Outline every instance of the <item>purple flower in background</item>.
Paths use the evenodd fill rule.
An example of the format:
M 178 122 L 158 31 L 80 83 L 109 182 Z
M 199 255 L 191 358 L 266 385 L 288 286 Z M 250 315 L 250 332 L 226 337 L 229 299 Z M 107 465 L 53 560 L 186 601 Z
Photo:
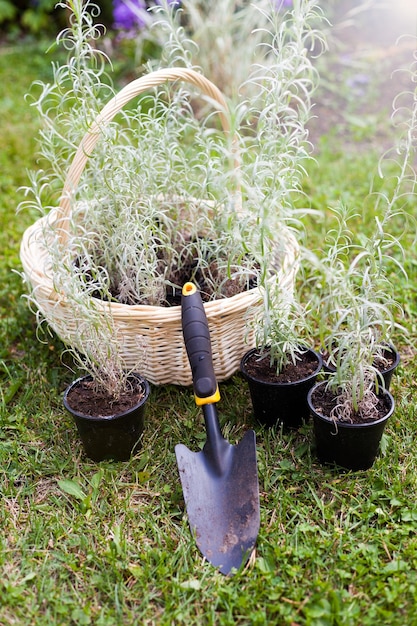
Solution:
M 144 0 L 113 0 L 113 12 L 114 26 L 116 29 L 128 31 L 141 29 L 149 25 L 152 19 L 148 11 L 149 3 Z M 168 4 L 175 6 L 180 4 L 180 0 L 168 0 Z M 155 0 L 155 4 L 161 4 L 161 0 Z
M 113 0 L 113 11 L 114 27 L 117 29 L 124 30 L 141 29 L 149 23 L 149 17 L 145 0 Z
M 293 0 L 275 0 L 275 8 L 278 10 L 291 7 L 293 6 Z

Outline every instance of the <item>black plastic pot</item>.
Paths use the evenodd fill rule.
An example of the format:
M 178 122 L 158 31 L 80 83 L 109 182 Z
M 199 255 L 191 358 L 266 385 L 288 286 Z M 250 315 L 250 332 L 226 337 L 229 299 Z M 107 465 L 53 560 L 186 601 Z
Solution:
M 240 368 L 242 374 L 248 384 L 255 418 L 262 425 L 270 427 L 280 424 L 285 428 L 298 428 L 309 419 L 309 410 L 307 402 L 307 394 L 309 390 L 315 383 L 322 366 L 322 358 L 320 354 L 310 349 L 306 351 L 317 359 L 317 366 L 314 372 L 309 376 L 294 382 L 287 383 L 275 382 L 267 382 L 248 373 L 245 363 L 259 351 L 255 348 L 246 353 L 241 361 Z
M 86 454 L 93 461 L 111 460 L 122 461 L 129 460 L 133 452 L 137 452 L 141 446 L 140 440 L 144 427 L 145 405 L 150 393 L 149 383 L 135 372 L 132 376 L 140 381 L 144 394 L 139 403 L 134 406 L 128 411 L 104 417 L 95 417 L 78 412 L 71 407 L 68 401 L 68 397 L 72 389 L 86 379 L 92 380 L 90 376 L 79 378 L 70 385 L 65 392 L 63 400 L 65 407 L 72 416 L 74 420 Z
M 335 464 L 343 468 L 354 471 L 369 469 L 373 464 L 379 451 L 380 441 L 386 425 L 394 410 L 395 404 L 393 397 L 387 390 L 382 391 L 389 399 L 390 407 L 385 416 L 375 421 L 363 423 L 352 423 L 336 422 L 328 416 L 324 416 L 316 410 L 314 403 L 314 394 L 319 385 L 324 385 L 326 382 L 320 382 L 309 391 L 307 399 L 313 422 L 313 426 L 316 445 L 316 455 L 323 464 Z
M 391 366 L 385 369 L 381 369 L 380 373 L 384 381 L 385 390 L 389 390 L 393 374 L 395 370 L 398 366 L 400 362 L 400 355 L 393 345 L 389 344 L 384 351 L 385 355 L 389 356 L 390 355 L 394 358 L 393 362 Z M 323 357 L 323 370 L 328 373 L 334 372 L 336 368 L 332 365 L 329 365 Z
M 385 369 L 381 370 L 381 375 L 384 380 L 385 389 L 389 390 L 391 382 L 392 377 L 395 370 L 398 366 L 400 362 L 400 354 L 391 343 L 384 351 L 385 354 L 391 355 L 395 358 L 391 366 Z

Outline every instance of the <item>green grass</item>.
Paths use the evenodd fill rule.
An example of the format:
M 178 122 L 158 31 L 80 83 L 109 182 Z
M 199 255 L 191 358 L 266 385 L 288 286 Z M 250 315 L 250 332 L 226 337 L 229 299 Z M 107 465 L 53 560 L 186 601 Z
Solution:
M 234 578 L 225 578 L 201 557 L 190 534 L 184 510 L 174 451 L 175 444 L 181 441 L 196 451 L 204 439 L 202 419 L 189 390 L 170 386 L 152 389 L 142 451 L 128 463 L 92 463 L 85 457 L 72 420 L 63 410 L 62 393 L 74 375 L 60 357 L 60 341 L 38 342 L 35 320 L 21 296 L 19 249 L 21 234 L 36 216 L 14 213 L 21 196 L 17 189 L 26 182 L 26 169 L 35 167 L 36 120 L 22 97 L 33 78 L 47 78 L 49 62 L 37 48 L 0 48 L 0 82 L 7 87 L 0 103 L 1 228 L 0 233 L 0 529 L 0 624 L 72 624 L 167 624 L 270 624 L 318 626 L 415 625 L 417 596 L 417 529 L 416 367 L 412 345 L 416 338 L 416 262 L 412 232 L 405 240 L 410 284 L 398 276 L 396 295 L 404 305 L 409 341 L 400 345 L 403 360 L 392 388 L 398 407 L 385 433 L 382 453 L 371 470 L 351 474 L 322 466 L 316 461 L 310 424 L 290 435 L 256 428 L 261 498 L 261 522 L 256 559 Z M 332 137 L 325 137 L 305 185 L 313 207 L 332 205 L 341 195 L 360 206 L 376 167 L 377 155 L 363 150 L 346 152 Z M 237 375 L 221 386 L 222 399 L 219 408 L 226 437 L 234 443 L 252 423 L 249 395 L 243 380 Z M 311 221 L 307 233 L 312 247 L 318 247 L 328 224 Z M 360 228 L 367 229 L 366 214 Z

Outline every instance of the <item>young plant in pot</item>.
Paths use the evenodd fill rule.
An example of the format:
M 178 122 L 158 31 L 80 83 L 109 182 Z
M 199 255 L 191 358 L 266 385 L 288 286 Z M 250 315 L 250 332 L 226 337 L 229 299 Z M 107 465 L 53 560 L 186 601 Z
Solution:
M 359 328 L 348 333 L 346 328 L 343 340 L 338 337 L 338 349 L 333 353 L 335 365 L 333 370 L 326 373 L 325 378 L 310 389 L 308 396 L 308 403 L 313 420 L 313 424 L 317 456 L 322 463 L 332 463 L 350 470 L 365 470 L 372 466 L 377 455 L 385 427 L 394 410 L 394 398 L 385 386 L 384 379 L 375 364 L 375 354 L 384 358 L 385 346 L 377 346 L 372 332 L 367 328 Z
M 292 293 L 283 293 L 278 286 L 275 290 L 269 281 L 264 291 L 264 304 L 262 312 L 255 323 L 255 333 L 258 346 L 248 351 L 241 360 L 241 372 L 248 384 L 255 418 L 260 424 L 269 427 L 279 424 L 286 428 L 298 428 L 310 417 L 307 402 L 307 395 L 310 389 L 315 383 L 322 366 L 322 356 L 310 347 L 303 345 L 305 338 L 309 336 L 307 324 L 308 315 Z
M 319 260 L 322 276 L 315 275 L 313 299 L 318 318 L 315 320 L 319 329 L 326 374 L 324 380 L 309 390 L 308 401 L 313 421 L 318 458 L 323 462 L 331 462 L 350 470 L 369 469 L 375 460 L 385 426 L 394 409 L 394 400 L 388 389 L 393 371 L 398 364 L 399 358 L 391 342 L 392 334 L 398 326 L 394 315 L 400 308 L 392 296 L 393 288 L 385 267 L 394 261 L 384 253 L 384 240 L 381 222 L 376 221 L 380 238 L 372 236 L 354 244 L 354 231 L 351 222 L 356 225 L 358 216 L 342 206 L 336 212 L 337 226 L 329 231 L 324 246 L 323 257 Z
M 122 360 L 110 317 L 94 309 L 94 299 L 87 308 L 83 299 L 78 299 L 78 305 L 74 305 L 76 298 L 74 293 L 74 298 L 70 300 L 79 342 L 67 348 L 74 361 L 77 369 L 86 373 L 69 385 L 64 394 L 63 400 L 65 408 L 72 415 L 85 451 L 86 455 L 94 461 L 110 460 L 125 461 L 140 450 L 145 418 L 145 410 L 150 391 L 149 382 L 136 371 L 127 371 Z
M 294 192 L 300 189 L 306 160 L 312 147 L 308 140 L 307 122 L 311 116 L 312 98 L 318 79 L 307 50 L 323 46 L 323 40 L 314 29 L 318 22 L 315 2 L 297 2 L 282 26 L 276 29 L 269 45 L 267 62 L 253 71 L 249 82 L 259 85 L 262 97 L 252 103 L 253 117 L 256 122 L 256 141 L 251 146 L 252 136 L 248 132 L 247 149 L 242 158 L 253 157 L 243 169 L 241 182 L 244 196 L 255 217 L 249 233 L 250 247 L 256 259 L 258 269 L 257 282 L 263 302 L 248 325 L 255 333 L 255 348 L 248 351 L 241 361 L 240 369 L 249 386 L 255 419 L 266 427 L 281 424 L 285 427 L 299 427 L 309 416 L 306 398 L 308 390 L 314 383 L 322 364 L 321 356 L 309 346 L 308 307 L 303 307 L 294 293 L 294 285 L 280 285 L 270 273 L 277 261 L 276 235 L 289 227 L 299 242 L 299 254 L 293 263 L 293 272 L 297 272 L 302 254 L 300 243 L 301 239 L 303 211 L 294 207 Z
M 355 215 L 354 211 L 342 206 L 336 211 L 336 227 L 329 230 L 320 263 L 319 277 L 313 275 L 318 325 L 321 330 L 321 342 L 330 371 L 323 382 L 310 391 L 309 400 L 313 417 L 318 456 L 322 461 L 335 463 L 350 470 L 365 469 L 371 467 L 376 457 L 383 431 L 394 409 L 394 401 L 388 390 L 393 372 L 399 361 L 392 337 L 404 335 L 407 342 L 407 330 L 398 324 L 402 311 L 396 292 L 399 274 L 406 280 L 404 251 L 400 241 L 404 234 L 416 232 L 414 214 L 417 177 L 415 167 L 417 122 L 416 75 L 416 59 L 412 56 L 411 67 L 403 72 L 409 79 L 410 88 L 394 97 L 392 119 L 399 133 L 394 146 L 381 156 L 378 169 L 379 185 L 374 184 L 370 194 L 363 204 L 363 214 Z

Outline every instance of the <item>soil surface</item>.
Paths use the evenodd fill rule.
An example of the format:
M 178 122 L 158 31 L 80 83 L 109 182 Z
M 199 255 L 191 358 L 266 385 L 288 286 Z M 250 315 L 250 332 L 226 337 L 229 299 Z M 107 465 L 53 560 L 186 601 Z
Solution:
M 397 355 L 392 352 L 393 351 L 386 349 L 382 355 L 375 358 L 373 363 L 373 367 L 374 367 L 382 374 L 390 370 L 394 365 L 397 359 Z M 336 367 L 332 364 L 329 364 L 328 361 L 329 356 L 327 352 L 321 356 L 323 356 L 323 363 L 326 368 L 331 371 L 335 371 Z
M 235 280 L 227 277 L 226 270 L 220 269 L 217 261 L 212 261 L 204 270 L 198 266 L 195 262 L 184 266 L 171 273 L 168 280 L 179 286 L 166 293 L 166 302 L 161 302 L 161 306 L 176 306 L 181 305 L 182 291 L 182 285 L 190 281 L 196 285 L 200 293 L 203 302 L 210 302 L 214 297 L 221 298 L 228 298 L 243 292 L 256 286 L 256 281 L 255 276 L 248 281 L 244 280 Z M 221 283 L 221 292 L 216 294 L 211 285 Z
M 160 271 L 163 276 L 168 266 L 167 275 L 165 279 L 166 287 L 164 297 L 156 304 L 163 307 L 177 306 L 181 304 L 182 288 L 186 282 L 193 282 L 197 287 L 201 295 L 203 302 L 208 302 L 216 298 L 228 298 L 256 287 L 257 283 L 256 273 L 250 276 L 243 276 L 235 278 L 229 278 L 229 271 L 234 272 L 234 266 L 228 267 L 228 261 L 226 256 L 218 262 L 214 254 L 200 263 L 197 255 L 188 250 L 188 257 L 185 250 L 181 255 L 181 263 L 169 265 L 169 261 L 161 256 L 160 263 Z M 122 296 L 117 279 L 113 279 L 109 287 L 109 292 L 112 299 L 122 304 L 139 305 L 145 305 L 150 304 L 145 298 L 141 299 L 130 294 L 127 298 Z M 109 300 L 108 295 L 104 296 L 98 288 L 91 294 L 98 299 Z M 100 259 L 100 252 L 94 255 L 96 265 L 105 267 L 105 262 Z M 97 285 L 88 271 L 87 282 L 90 287 Z M 79 267 L 83 265 L 83 259 L 77 258 L 74 262 L 75 266 Z
M 336 407 L 339 402 L 339 398 L 332 393 L 326 391 L 325 385 L 319 385 L 312 395 L 312 401 L 315 411 L 321 415 L 330 419 L 331 412 Z M 391 406 L 389 398 L 385 395 L 377 396 L 376 415 L 372 418 L 365 418 L 360 414 L 354 411 L 351 415 L 350 423 L 356 424 L 365 423 L 371 423 L 383 418 L 388 412 Z
M 318 365 L 318 359 L 312 351 L 307 351 L 299 354 L 300 357 L 296 364 L 290 363 L 277 375 L 275 368 L 270 366 L 269 354 L 267 352 L 265 357 L 260 359 L 259 353 L 255 353 L 246 360 L 245 365 L 245 371 L 256 379 L 272 383 L 291 383 L 300 381 L 305 379 L 317 371 Z
M 98 388 L 94 381 L 90 380 L 85 380 L 74 386 L 69 393 L 67 397 L 68 403 L 73 410 L 84 415 L 95 417 L 109 417 L 120 414 L 129 410 L 139 404 L 144 395 L 144 391 L 141 382 L 134 377 L 129 379 L 129 386 L 125 394 L 118 399 L 113 398 Z

